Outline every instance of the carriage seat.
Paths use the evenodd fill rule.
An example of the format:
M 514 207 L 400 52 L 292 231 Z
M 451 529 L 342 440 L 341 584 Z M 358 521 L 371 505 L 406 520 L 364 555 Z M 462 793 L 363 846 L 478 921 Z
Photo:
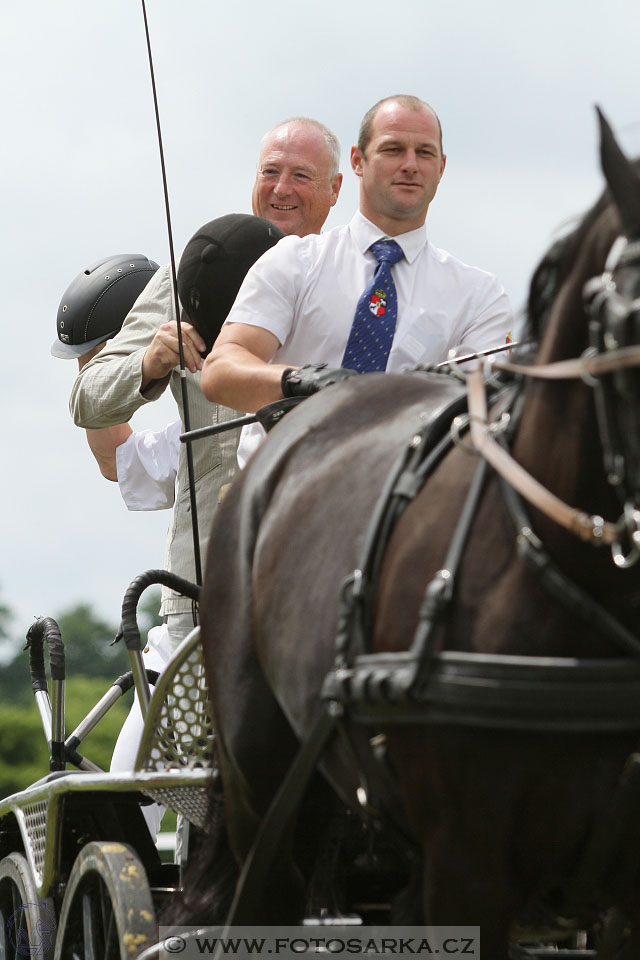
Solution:
M 140 787 L 148 796 L 184 816 L 191 822 L 203 828 L 208 824 L 209 786 L 217 774 L 212 714 L 203 661 L 199 627 L 196 627 L 182 642 L 160 676 L 151 699 L 135 764 L 135 772 L 147 774 L 175 774 L 175 786 L 155 787 L 151 784 Z

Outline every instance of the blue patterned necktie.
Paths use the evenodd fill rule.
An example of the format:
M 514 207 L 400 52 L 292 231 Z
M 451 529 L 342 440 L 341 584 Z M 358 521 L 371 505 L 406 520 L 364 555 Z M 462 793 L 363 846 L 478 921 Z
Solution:
M 359 299 L 349 337 L 342 362 L 342 367 L 362 372 L 385 371 L 395 331 L 397 319 L 397 294 L 391 270 L 392 265 L 400 260 L 404 255 L 400 246 L 394 240 L 381 240 L 372 244 L 370 248 L 378 261 L 372 280 Z

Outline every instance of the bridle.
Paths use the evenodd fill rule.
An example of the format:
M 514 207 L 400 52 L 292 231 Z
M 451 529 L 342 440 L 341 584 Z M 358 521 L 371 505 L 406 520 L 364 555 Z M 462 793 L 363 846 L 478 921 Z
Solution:
M 583 296 L 589 319 L 590 344 L 580 357 L 539 365 L 527 365 L 495 360 L 490 366 L 492 370 L 514 373 L 527 378 L 551 380 L 580 379 L 594 390 L 598 427 L 607 481 L 616 491 L 622 505 L 622 513 L 615 523 L 571 507 L 537 481 L 511 455 L 499 437 L 509 420 L 505 418 L 502 423 L 489 423 L 483 372 L 480 367 L 467 376 L 469 420 L 472 446 L 504 480 L 532 505 L 576 536 L 595 545 L 609 544 L 615 565 L 623 570 L 632 566 L 640 559 L 640 440 L 633 429 L 623 438 L 619 423 L 620 405 L 630 396 L 640 404 L 640 387 L 629 375 L 629 371 L 640 366 L 640 296 L 631 299 L 621 293 L 616 282 L 616 272 L 629 267 L 640 273 L 640 241 L 631 241 L 620 235 L 612 245 L 602 274 L 587 281 L 583 289 Z
M 634 563 L 638 556 L 640 517 L 640 427 L 631 415 L 640 403 L 640 387 L 637 377 L 632 377 L 628 368 L 619 367 L 608 377 L 600 379 L 594 388 L 598 424 L 608 482 L 615 488 L 623 510 L 621 521 L 634 550 Z M 640 296 L 628 297 L 621 293 L 616 282 L 616 272 L 627 270 L 633 271 L 634 279 L 640 274 L 640 238 L 630 241 L 625 237 L 619 237 L 614 243 L 608 256 L 603 275 L 587 283 L 584 290 L 585 302 L 589 313 L 591 346 L 594 351 L 634 351 L 640 342 Z

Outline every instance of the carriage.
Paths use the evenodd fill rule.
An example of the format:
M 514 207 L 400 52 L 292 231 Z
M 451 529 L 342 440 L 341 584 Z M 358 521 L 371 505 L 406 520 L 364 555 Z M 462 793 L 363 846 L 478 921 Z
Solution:
M 93 960 L 117 960 L 134 957 L 157 938 L 157 913 L 181 886 L 181 865 L 163 862 L 140 810 L 153 800 L 182 815 L 198 828 L 207 824 L 209 786 L 214 775 L 212 722 L 197 628 L 185 639 L 161 675 L 144 669 L 136 618 L 137 600 L 150 584 L 165 582 L 195 600 L 199 588 L 163 571 L 149 571 L 132 582 L 123 602 L 122 637 L 129 650 L 132 670 L 117 679 L 74 731 L 65 736 L 64 711 L 65 666 L 63 641 L 55 619 L 41 618 L 32 625 L 27 636 L 32 684 L 50 750 L 50 771 L 41 780 L 0 802 L 0 957 L 9 958 L 30 957 Z M 84 740 L 117 701 L 134 685 L 144 706 L 145 726 L 133 772 L 105 773 L 79 751 Z M 45 674 L 45 649 L 49 650 L 51 694 Z
M 209 550 L 225 555 L 223 566 L 210 562 L 200 602 L 204 661 L 211 694 L 218 779 L 211 768 L 210 719 L 176 720 L 175 703 L 184 699 L 180 657 L 200 654 L 195 634 L 176 657 L 179 691 L 167 671 L 152 698 L 135 774 L 120 779 L 86 773 L 52 777 L 1 804 L 0 907 L 4 917 L 30 894 L 45 898 L 39 909 L 59 917 L 55 960 L 86 930 L 79 957 L 108 956 L 93 947 L 94 915 L 114 916 L 121 956 L 160 957 L 161 946 L 151 946 L 155 909 L 177 889 L 129 831 L 140 795 L 170 797 L 206 788 L 210 804 L 199 821 L 207 827 L 181 891 L 181 921 L 232 925 L 295 924 L 311 910 L 320 920 L 480 926 L 482 956 L 493 960 L 554 955 L 632 960 L 640 950 L 640 753 L 640 642 L 636 625 L 640 590 L 639 291 L 640 180 L 602 120 L 602 158 L 609 189 L 576 230 L 547 254 L 533 279 L 531 301 L 537 354 L 466 373 L 428 371 L 347 378 L 286 415 L 216 512 Z M 137 630 L 124 629 L 137 690 L 145 697 Z M 58 696 L 48 712 L 54 760 L 61 760 Z M 88 826 L 99 802 L 117 832 L 107 837 Z M 144 767 L 157 735 L 171 769 Z M 147 875 L 143 893 L 122 893 L 142 863 Z M 22 930 L 32 930 L 43 917 L 18 911 Z M 126 926 L 138 897 L 145 926 Z M 190 686 L 205 696 L 200 660 Z M 365 862 L 368 868 L 355 884 L 353 866 Z M 186 739 L 172 747 L 179 726 Z M 376 896 L 362 897 L 362 880 Z M 193 745 L 203 740 L 206 762 Z

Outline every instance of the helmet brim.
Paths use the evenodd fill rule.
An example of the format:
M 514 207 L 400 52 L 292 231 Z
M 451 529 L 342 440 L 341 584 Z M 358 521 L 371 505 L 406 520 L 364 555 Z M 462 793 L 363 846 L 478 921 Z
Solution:
M 76 359 L 87 353 L 99 344 L 104 343 L 113 336 L 118 331 L 112 331 L 108 334 L 97 338 L 91 341 L 85 342 L 78 344 L 67 344 L 57 339 L 53 343 L 51 349 L 51 354 L 56 357 L 64 359 Z

